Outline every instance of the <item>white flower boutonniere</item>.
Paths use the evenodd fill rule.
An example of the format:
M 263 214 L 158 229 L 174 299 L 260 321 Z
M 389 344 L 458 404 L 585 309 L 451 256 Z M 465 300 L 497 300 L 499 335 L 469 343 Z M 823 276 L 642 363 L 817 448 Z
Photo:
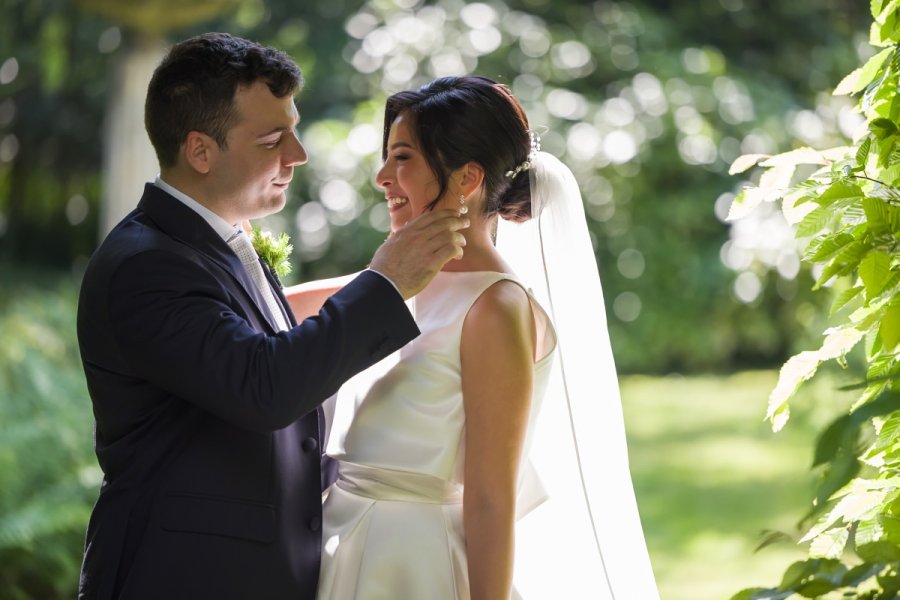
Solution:
M 289 237 L 286 233 L 282 233 L 277 237 L 269 231 L 263 231 L 258 227 L 253 226 L 251 230 L 250 237 L 253 246 L 257 253 L 279 278 L 292 272 L 292 267 L 289 261 L 293 248 Z

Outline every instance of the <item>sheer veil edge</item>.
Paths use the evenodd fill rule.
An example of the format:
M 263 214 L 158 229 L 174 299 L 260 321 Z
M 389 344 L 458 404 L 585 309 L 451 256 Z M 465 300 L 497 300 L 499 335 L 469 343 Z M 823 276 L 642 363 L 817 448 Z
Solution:
M 496 247 L 553 320 L 558 342 L 553 372 L 526 449 L 528 461 L 519 500 L 520 506 L 535 507 L 517 521 L 515 590 L 527 600 L 551 597 L 569 597 L 620 600 L 658 600 L 658 593 L 644 538 L 631 478 L 617 374 L 609 339 L 601 284 L 577 182 L 568 167 L 547 152 L 536 152 L 529 172 L 534 218 L 522 224 L 499 220 Z

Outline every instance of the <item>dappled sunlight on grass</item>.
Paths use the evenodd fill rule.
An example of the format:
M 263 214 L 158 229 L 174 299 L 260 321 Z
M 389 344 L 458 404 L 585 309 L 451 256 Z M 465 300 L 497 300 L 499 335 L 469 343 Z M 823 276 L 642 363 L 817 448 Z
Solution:
M 764 530 L 780 530 L 799 540 L 798 522 L 809 506 L 815 476 L 809 469 L 816 432 L 850 404 L 834 391 L 835 381 L 810 382 L 797 399 L 793 418 L 784 430 L 776 434 L 764 419 L 768 395 L 778 378 L 775 371 L 756 371 L 717 376 L 624 377 L 621 383 L 633 477 L 644 529 L 663 600 L 723 600 L 745 587 L 777 584 L 788 564 L 805 556 L 805 548 L 785 541 L 753 553 Z

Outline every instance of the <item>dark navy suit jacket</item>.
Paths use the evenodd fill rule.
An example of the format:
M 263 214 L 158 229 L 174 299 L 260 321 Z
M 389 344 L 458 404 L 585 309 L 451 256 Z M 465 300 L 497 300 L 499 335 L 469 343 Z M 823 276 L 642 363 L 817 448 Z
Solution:
M 88 526 L 79 595 L 83 599 L 314 599 L 321 545 L 321 446 L 318 405 L 350 377 L 418 336 L 418 330 L 398 292 L 381 275 L 365 271 L 330 299 L 318 315 L 285 332 L 277 332 L 256 287 L 227 245 L 199 215 L 150 183 L 137 208 L 113 230 L 92 258 L 83 279 L 78 312 L 78 338 L 96 423 L 94 448 L 105 477 Z

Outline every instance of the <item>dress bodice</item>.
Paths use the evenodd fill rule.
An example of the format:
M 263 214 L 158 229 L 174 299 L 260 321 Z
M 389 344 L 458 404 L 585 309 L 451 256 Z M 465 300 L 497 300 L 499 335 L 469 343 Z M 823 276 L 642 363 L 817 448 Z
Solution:
M 465 420 L 461 383 L 460 342 L 464 322 L 470 308 L 484 291 L 501 280 L 509 280 L 521 285 L 512 275 L 497 272 L 478 271 L 474 272 L 440 272 L 425 290 L 410 301 L 410 309 L 421 332 L 420 336 L 406 346 L 346 383 L 338 394 L 335 416 L 327 449 L 328 454 L 342 461 L 362 465 L 431 475 L 461 488 L 464 463 L 464 442 Z M 539 356 L 534 365 L 534 383 L 531 416 L 536 417 L 551 369 L 555 335 L 544 310 L 532 299 L 532 308 L 535 318 Z

